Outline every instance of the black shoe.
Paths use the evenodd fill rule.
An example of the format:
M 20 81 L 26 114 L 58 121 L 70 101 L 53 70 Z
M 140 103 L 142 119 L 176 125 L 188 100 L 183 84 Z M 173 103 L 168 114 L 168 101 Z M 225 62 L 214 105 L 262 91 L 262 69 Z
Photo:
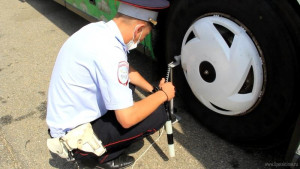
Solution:
M 96 165 L 98 165 L 99 161 L 98 163 L 98 156 L 97 156 L 92 153 L 86 153 L 78 150 L 74 152 L 75 164 L 76 164 L 78 169 L 94 169 Z
M 122 155 L 117 158 L 113 160 L 100 164 L 99 164 L 94 168 L 105 169 L 120 169 L 125 168 L 133 164 L 135 160 L 134 157 L 126 155 Z

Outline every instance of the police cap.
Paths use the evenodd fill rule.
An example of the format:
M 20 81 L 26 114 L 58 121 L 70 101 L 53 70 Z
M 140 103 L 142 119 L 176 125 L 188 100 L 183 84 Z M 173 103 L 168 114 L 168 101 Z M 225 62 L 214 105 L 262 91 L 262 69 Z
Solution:
M 131 17 L 142 20 L 150 22 L 154 25 L 158 24 L 157 23 L 158 10 L 167 8 L 170 5 L 168 1 L 166 0 L 120 0 L 121 3 L 120 4 L 118 10 L 118 12 Z

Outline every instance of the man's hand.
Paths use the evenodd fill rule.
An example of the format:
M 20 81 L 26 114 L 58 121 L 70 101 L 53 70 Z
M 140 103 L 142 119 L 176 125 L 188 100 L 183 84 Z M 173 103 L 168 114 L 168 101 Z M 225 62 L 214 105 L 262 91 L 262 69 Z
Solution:
M 170 82 L 165 82 L 165 80 L 166 79 L 162 78 L 159 84 L 159 88 L 164 91 L 167 96 L 167 101 L 168 101 L 172 100 L 175 96 L 175 89 L 174 85 Z
M 169 82 L 165 83 L 165 79 L 163 78 L 160 82 L 159 86 L 160 90 L 137 102 L 135 102 L 133 106 L 127 108 L 116 110 L 115 111 L 116 117 L 119 123 L 125 128 L 129 128 L 143 120 L 147 117 L 154 111 L 162 104 L 166 101 L 169 101 L 175 97 L 175 88 L 171 82 Z M 152 90 L 152 85 L 151 88 Z

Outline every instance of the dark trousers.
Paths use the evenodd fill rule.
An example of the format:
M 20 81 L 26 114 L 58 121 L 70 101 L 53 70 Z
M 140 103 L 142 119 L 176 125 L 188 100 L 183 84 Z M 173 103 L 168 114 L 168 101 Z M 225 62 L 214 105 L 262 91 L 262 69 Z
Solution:
M 121 155 L 128 146 L 137 141 L 142 139 L 147 136 L 159 130 L 165 123 L 167 119 L 167 116 L 163 105 L 162 105 L 145 119 L 131 128 L 126 129 L 121 126 L 117 120 L 114 111 L 108 111 L 105 115 L 91 123 L 94 131 L 97 136 L 102 142 L 107 151 L 106 153 L 99 157 L 98 157 L 91 153 L 87 153 L 79 151 L 74 152 L 75 159 L 82 162 L 83 163 L 87 163 L 92 164 L 89 160 L 96 161 L 99 163 L 103 163 L 111 160 Z M 87 160 L 87 162 L 83 162 L 81 161 Z

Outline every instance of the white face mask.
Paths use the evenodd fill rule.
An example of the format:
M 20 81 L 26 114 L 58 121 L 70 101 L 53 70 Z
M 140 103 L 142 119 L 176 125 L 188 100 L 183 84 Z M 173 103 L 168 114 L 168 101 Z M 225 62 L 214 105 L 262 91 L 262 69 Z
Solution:
M 126 44 L 128 50 L 131 50 L 136 48 L 140 41 L 141 36 L 143 32 L 143 29 L 139 37 L 137 42 L 135 44 L 134 41 L 135 36 L 134 38 L 134 32 L 133 35 L 133 39 Z M 135 33 L 136 27 L 139 25 L 137 25 L 134 30 Z

